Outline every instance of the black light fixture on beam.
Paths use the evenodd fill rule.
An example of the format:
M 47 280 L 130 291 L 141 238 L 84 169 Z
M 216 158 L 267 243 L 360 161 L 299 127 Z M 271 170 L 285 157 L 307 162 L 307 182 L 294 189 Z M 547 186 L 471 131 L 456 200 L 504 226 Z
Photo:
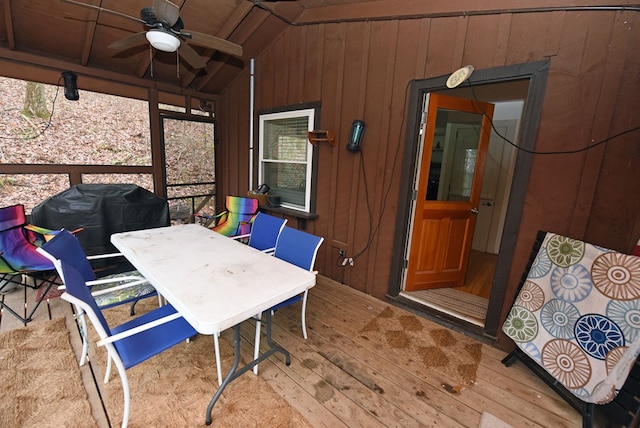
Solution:
M 351 133 L 350 131 L 349 141 L 346 147 L 349 151 L 353 152 L 357 152 L 361 150 L 360 146 L 361 142 L 365 129 L 365 125 L 364 121 L 360 120 L 354 120 L 351 127 Z
M 69 100 L 75 101 L 79 99 L 79 94 L 77 86 L 77 74 L 70 71 L 65 71 L 61 73 L 64 83 L 64 90 L 65 98 Z

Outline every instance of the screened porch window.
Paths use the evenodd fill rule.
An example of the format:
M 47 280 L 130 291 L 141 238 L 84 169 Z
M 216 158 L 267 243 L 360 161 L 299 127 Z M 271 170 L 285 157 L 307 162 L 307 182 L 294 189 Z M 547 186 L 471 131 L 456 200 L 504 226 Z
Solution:
M 314 129 L 315 109 L 302 109 L 275 113 L 261 114 L 259 121 L 259 175 L 261 182 L 267 184 L 270 188 L 269 194 L 280 196 L 282 207 L 308 212 L 311 208 L 312 178 L 313 166 L 313 147 L 309 142 L 307 132 Z

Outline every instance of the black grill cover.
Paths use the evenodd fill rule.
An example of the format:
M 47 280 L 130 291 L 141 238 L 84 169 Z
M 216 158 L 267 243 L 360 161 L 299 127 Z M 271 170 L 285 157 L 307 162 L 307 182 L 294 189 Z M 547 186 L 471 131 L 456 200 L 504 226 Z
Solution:
M 59 229 L 64 228 L 70 231 L 81 227 L 85 229 L 77 235 L 83 248 L 88 255 L 103 254 L 117 251 L 109 241 L 112 233 L 169 226 L 170 220 L 168 204 L 166 200 L 141 187 L 131 184 L 80 184 L 46 199 L 33 209 L 31 215 L 31 224 L 51 229 Z

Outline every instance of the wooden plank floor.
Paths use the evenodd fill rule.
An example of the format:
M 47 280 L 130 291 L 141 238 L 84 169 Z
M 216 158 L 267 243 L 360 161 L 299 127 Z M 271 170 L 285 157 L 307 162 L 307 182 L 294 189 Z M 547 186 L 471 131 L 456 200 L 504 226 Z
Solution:
M 81 356 L 82 343 L 70 304 L 58 298 L 48 300 L 44 300 L 35 311 L 32 317 L 32 322 L 55 319 L 62 317 L 66 317 L 66 325 L 70 332 L 70 341 L 76 354 Z M 95 378 L 90 364 L 79 367 L 88 396 L 93 416 L 98 428 L 108 428 L 110 425 L 104 409 Z M 30 288 L 20 287 L 4 295 L 0 295 L 0 299 L 17 313 L 24 317 L 32 312 L 35 305 L 36 291 Z M 23 327 L 23 323 L 5 309 L 0 310 L 0 333 Z
M 323 277 L 319 277 L 317 286 L 310 291 L 307 310 L 308 341 L 303 339 L 300 328 L 300 306 L 296 305 L 278 311 L 274 317 L 273 336 L 275 341 L 291 352 L 291 364 L 288 368 L 279 354 L 260 365 L 260 375 L 314 426 L 321 427 L 436 427 L 477 427 L 484 410 L 516 427 L 578 427 L 582 425 L 581 416 L 519 362 L 506 369 L 500 362 L 505 353 L 486 344 L 482 344 L 482 355 L 475 385 L 458 393 L 449 392 L 442 386 L 444 381 L 437 373 L 428 371 L 417 373 L 398 360 L 397 355 L 375 347 L 358 334 L 372 316 L 389 304 Z M 60 299 L 53 299 L 37 310 L 34 320 L 53 317 L 68 316 L 68 326 L 72 326 L 72 314 L 69 305 Z M 108 426 L 93 377 L 86 365 L 83 374 L 98 426 Z M 254 325 L 248 322 L 243 324 L 242 356 L 246 361 L 252 357 Z M 0 332 L 21 327 L 21 322 L 4 311 L 0 319 Z M 23 305 L 23 291 L 17 290 L 3 297 L 14 307 Z M 80 340 L 76 330 L 71 328 L 74 347 L 80 346 Z M 232 343 L 231 330 L 223 332 L 222 338 Z M 27 302 L 34 302 L 30 290 Z

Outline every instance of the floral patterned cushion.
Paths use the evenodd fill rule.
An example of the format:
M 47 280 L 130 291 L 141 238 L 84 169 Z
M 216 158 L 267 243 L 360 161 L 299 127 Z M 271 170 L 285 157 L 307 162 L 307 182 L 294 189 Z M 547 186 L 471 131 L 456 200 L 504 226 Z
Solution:
M 514 340 L 517 346 L 576 396 L 586 402 L 604 404 L 613 400 L 624 383 L 640 351 L 640 257 L 624 254 L 548 232 L 502 329 L 505 334 Z
M 114 306 L 119 305 L 155 295 L 156 291 L 154 287 L 148 283 L 145 283 L 95 296 L 96 303 L 103 309 Z M 132 271 L 108 276 L 100 279 L 115 279 L 112 283 L 96 285 L 91 288 L 92 292 L 107 289 L 119 285 L 125 284 L 128 281 L 117 281 L 118 278 L 129 276 L 135 276 L 144 277 L 137 271 Z

